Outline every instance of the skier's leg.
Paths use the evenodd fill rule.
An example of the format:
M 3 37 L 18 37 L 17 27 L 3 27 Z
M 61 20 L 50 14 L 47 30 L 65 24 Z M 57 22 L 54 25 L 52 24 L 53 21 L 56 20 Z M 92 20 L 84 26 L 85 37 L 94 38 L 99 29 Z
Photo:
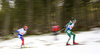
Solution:
M 18 38 L 20 38 L 22 42 L 21 44 L 21 48 L 25 47 L 24 44 L 24 39 L 22 35 L 18 34 Z
M 76 36 L 72 31 L 71 33 L 73 36 L 73 43 L 74 45 L 79 44 L 75 42 L 75 38 Z
M 68 34 L 69 38 L 66 44 L 67 45 L 71 45 L 69 44 L 68 44 L 71 38 L 71 36 L 72 35 Z
M 24 38 L 22 38 L 22 45 L 24 45 Z
M 75 39 L 76 35 L 72 32 L 73 37 L 73 41 L 75 41 Z
M 22 41 L 22 45 L 24 45 L 24 39 L 22 35 L 20 38 Z
M 25 47 L 24 43 L 24 39 L 22 35 L 20 38 L 22 41 L 21 48 Z
M 71 45 L 69 44 L 68 44 L 71 38 L 71 34 L 70 33 L 71 31 L 70 30 L 66 30 L 67 35 L 68 33 L 69 38 L 66 44 L 67 45 Z
M 18 38 L 20 38 L 22 42 L 21 46 L 22 45 L 24 44 L 24 40 L 23 36 L 19 35 L 18 34 Z

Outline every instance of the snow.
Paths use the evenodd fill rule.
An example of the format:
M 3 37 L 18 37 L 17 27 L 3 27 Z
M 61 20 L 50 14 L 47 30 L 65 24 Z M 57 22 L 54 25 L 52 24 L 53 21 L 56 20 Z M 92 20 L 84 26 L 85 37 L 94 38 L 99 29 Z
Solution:
M 8 40 L 0 41 L 0 54 L 100 54 L 99 52 L 100 50 L 100 28 L 92 28 L 91 31 L 85 31 L 77 33 L 76 34 L 76 42 L 80 43 L 81 44 L 83 45 L 73 45 L 72 42 L 73 36 L 71 39 L 69 43 L 72 45 L 68 46 L 65 46 L 66 43 L 68 39 L 68 37 L 66 33 L 59 34 L 57 37 L 58 37 L 58 40 L 55 40 L 54 36 L 53 36 L 50 34 L 39 35 L 37 36 L 38 35 L 33 35 L 25 37 L 24 36 L 25 42 L 25 46 L 30 47 L 32 48 L 28 48 L 20 49 L 21 40 L 19 38 L 15 38 Z

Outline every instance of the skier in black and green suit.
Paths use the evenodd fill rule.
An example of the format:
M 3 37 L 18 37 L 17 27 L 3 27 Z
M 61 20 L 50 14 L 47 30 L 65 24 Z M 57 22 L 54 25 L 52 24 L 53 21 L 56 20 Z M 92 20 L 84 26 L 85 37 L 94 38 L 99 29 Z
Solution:
M 66 27 L 65 32 L 68 34 L 69 38 L 66 44 L 66 45 L 70 45 L 69 42 L 71 38 L 71 35 L 73 35 L 73 45 L 75 45 L 79 44 L 75 42 L 75 37 L 76 35 L 71 31 L 74 26 L 75 22 L 76 24 L 76 19 L 72 19 L 69 23 L 64 26 L 65 29 Z

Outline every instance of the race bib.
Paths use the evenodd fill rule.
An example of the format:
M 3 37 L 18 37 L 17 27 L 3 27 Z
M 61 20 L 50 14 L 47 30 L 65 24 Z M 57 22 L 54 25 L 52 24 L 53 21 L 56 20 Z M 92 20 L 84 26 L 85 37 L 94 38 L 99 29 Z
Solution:
M 66 32 L 71 33 L 71 31 L 69 30 Z
M 20 33 L 23 35 L 25 33 Z

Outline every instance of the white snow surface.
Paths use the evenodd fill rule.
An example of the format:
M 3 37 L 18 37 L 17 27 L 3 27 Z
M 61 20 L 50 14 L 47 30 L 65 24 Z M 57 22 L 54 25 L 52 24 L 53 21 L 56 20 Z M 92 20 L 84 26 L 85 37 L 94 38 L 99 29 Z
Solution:
M 15 38 L 8 40 L 0 41 L 0 54 L 100 54 L 100 28 L 92 28 L 91 31 L 83 31 L 76 33 L 76 42 L 81 44 L 83 45 L 73 45 L 72 43 L 73 35 L 69 43 L 72 45 L 68 46 L 65 45 L 68 39 L 68 35 L 65 33 L 57 35 L 58 39 L 59 40 L 55 40 L 54 36 L 50 34 L 46 34 L 40 35 L 36 36 L 38 35 L 33 35 L 25 37 L 24 36 L 25 41 L 25 45 L 26 47 L 30 47 L 31 48 L 26 48 L 20 49 L 21 41 L 19 38 Z

